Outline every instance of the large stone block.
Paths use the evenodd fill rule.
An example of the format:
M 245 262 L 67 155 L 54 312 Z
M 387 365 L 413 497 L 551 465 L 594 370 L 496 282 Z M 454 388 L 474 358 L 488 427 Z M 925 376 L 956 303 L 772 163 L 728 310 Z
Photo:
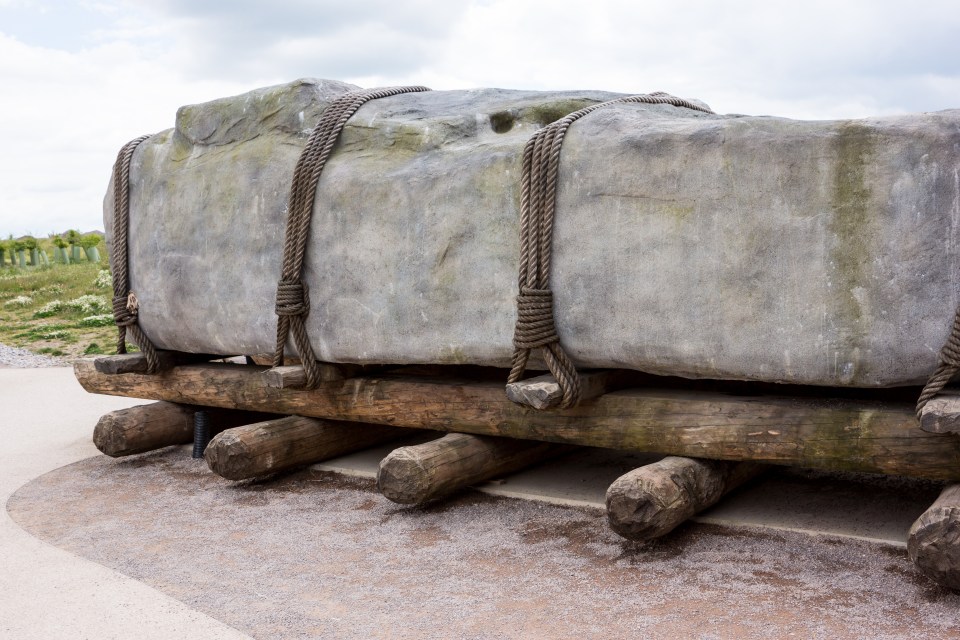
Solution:
M 666 105 L 622 104 L 599 110 L 575 123 L 567 134 L 561 159 L 552 277 L 559 334 L 570 355 L 582 367 L 623 367 L 672 375 L 866 387 L 919 384 L 933 369 L 957 304 L 960 245 L 960 110 L 846 121 L 797 121 L 779 118 L 712 115 Z M 517 276 L 520 161 L 524 144 L 537 128 L 588 104 L 617 97 L 603 92 L 540 92 L 487 89 L 409 94 L 369 102 L 350 120 L 319 183 L 305 270 L 312 304 L 308 327 L 318 359 L 358 363 L 471 363 L 507 366 L 510 358 Z M 305 80 L 180 109 L 174 129 L 154 135 L 136 150 L 131 173 L 130 270 L 132 288 L 139 296 L 141 325 L 159 347 L 207 353 L 270 353 L 275 339 L 274 293 L 280 270 L 286 200 L 296 159 L 325 104 L 352 86 L 337 82 Z M 108 190 L 104 219 L 111 230 L 112 198 Z

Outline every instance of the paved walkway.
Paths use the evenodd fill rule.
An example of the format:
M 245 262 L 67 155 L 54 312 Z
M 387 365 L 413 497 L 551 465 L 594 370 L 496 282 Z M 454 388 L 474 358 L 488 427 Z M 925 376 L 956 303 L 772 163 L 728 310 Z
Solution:
M 38 639 L 152 639 L 195 638 L 208 640 L 245 638 L 249 637 L 144 584 L 105 567 L 39 541 L 16 525 L 3 507 L 0 517 L 0 634 L 5 640 Z M 87 394 L 76 381 L 70 368 L 0 370 L 0 404 L 3 408 L 0 431 L 0 501 L 4 508 L 10 495 L 27 482 L 47 472 L 98 453 L 89 440 L 98 417 L 108 411 L 142 402 Z

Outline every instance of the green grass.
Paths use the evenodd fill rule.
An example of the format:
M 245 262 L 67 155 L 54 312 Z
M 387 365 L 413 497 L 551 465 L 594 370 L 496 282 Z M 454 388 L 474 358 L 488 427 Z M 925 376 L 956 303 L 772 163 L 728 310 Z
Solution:
M 99 263 L 90 263 L 85 260 L 75 264 L 19 268 L 9 266 L 9 254 L 6 265 L 0 269 L 0 343 L 27 349 L 36 353 L 68 357 L 76 357 L 88 354 L 112 354 L 116 352 L 116 329 L 113 325 L 110 301 L 112 290 L 104 272 L 109 268 L 105 255 Z

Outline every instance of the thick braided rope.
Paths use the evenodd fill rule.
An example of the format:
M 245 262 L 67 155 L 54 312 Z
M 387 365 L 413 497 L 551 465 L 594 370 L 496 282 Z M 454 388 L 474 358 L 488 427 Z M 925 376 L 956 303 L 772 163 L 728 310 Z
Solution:
M 951 331 L 938 356 L 939 363 L 937 368 L 931 376 L 921 392 L 916 405 L 916 413 L 919 420 L 923 409 L 930 400 L 940 393 L 943 389 L 960 370 L 960 306 L 956 311 Z
M 306 387 L 313 390 L 320 382 L 320 371 L 306 331 L 306 318 L 309 313 L 309 291 L 302 279 L 302 273 L 316 190 L 322 171 L 347 121 L 367 101 L 406 93 L 429 91 L 425 86 L 406 86 L 349 92 L 335 99 L 324 111 L 299 158 L 295 170 L 289 198 L 283 255 L 282 275 L 278 284 L 276 304 L 277 324 L 277 340 L 273 366 L 282 366 L 284 359 L 284 350 L 288 337 L 292 331 L 295 346 L 303 364 L 307 380 Z
M 129 185 L 130 164 L 134 152 L 139 144 L 151 136 L 145 135 L 128 142 L 119 152 L 113 169 L 114 191 L 114 209 L 112 255 L 113 297 L 112 304 L 115 321 L 118 331 L 117 353 L 121 354 L 126 353 L 127 332 L 145 356 L 148 364 L 147 373 L 152 374 L 159 370 L 159 361 L 155 347 L 139 326 L 138 321 L 138 302 L 134 293 L 129 289 L 128 274 Z
M 538 130 L 525 146 L 522 163 L 521 196 L 518 315 L 515 329 L 513 362 L 508 382 L 517 382 L 523 377 L 532 349 L 541 348 L 548 368 L 560 385 L 563 395 L 559 408 L 568 408 L 577 405 L 581 394 L 581 381 L 575 367 L 561 345 L 555 326 L 550 278 L 553 227 L 556 205 L 557 181 L 561 146 L 566 132 L 573 123 L 592 112 L 611 105 L 627 103 L 665 104 L 712 113 L 709 109 L 662 92 L 625 97 L 592 105 L 568 115 Z

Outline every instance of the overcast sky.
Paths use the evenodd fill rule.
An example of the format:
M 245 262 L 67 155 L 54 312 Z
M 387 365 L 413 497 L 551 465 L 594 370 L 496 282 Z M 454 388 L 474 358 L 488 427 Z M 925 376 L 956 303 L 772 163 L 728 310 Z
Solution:
M 101 204 L 117 149 L 130 138 L 172 127 L 177 107 L 307 76 L 345 80 L 367 87 L 400 84 L 425 84 L 439 90 L 490 86 L 535 89 L 599 89 L 629 93 L 664 91 L 705 100 L 718 112 L 776 115 L 812 119 L 845 118 L 960 107 L 960 12 L 956 2 L 806 1 L 593 0 L 576 3 L 555 0 L 273 0 L 259 3 L 253 0 L 0 0 L 0 235 L 30 233 L 40 236 L 69 228 L 102 229 Z

